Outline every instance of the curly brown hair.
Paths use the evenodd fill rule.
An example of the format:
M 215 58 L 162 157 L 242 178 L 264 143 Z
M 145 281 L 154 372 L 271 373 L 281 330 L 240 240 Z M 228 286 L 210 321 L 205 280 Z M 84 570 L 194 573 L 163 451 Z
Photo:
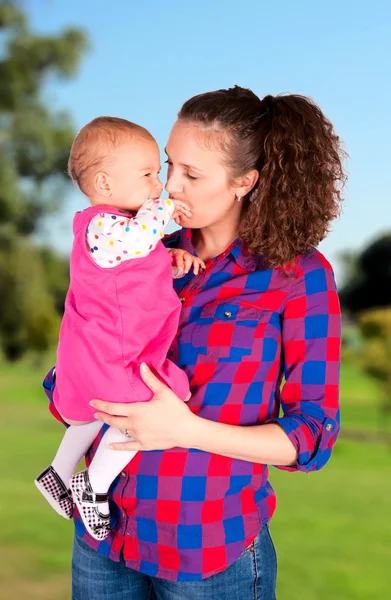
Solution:
M 177 118 L 199 125 L 217 139 L 226 157 L 226 164 L 232 181 L 253 169 L 259 171 L 259 178 L 253 189 L 244 199 L 239 235 L 250 253 L 263 256 L 270 267 L 287 266 L 299 255 L 306 254 L 319 244 L 329 231 L 331 222 L 339 215 L 343 198 L 341 192 L 346 180 L 342 160 L 347 156 L 332 125 L 312 99 L 298 95 L 265 96 L 262 100 L 250 90 L 237 86 L 233 88 L 200 94 L 184 103 Z

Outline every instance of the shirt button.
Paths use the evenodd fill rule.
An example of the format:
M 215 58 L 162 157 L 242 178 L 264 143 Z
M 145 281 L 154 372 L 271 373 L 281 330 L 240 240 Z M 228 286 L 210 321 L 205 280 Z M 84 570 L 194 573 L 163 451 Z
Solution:
M 183 304 L 185 301 L 185 297 L 180 297 L 180 302 Z
M 232 316 L 232 312 L 228 311 L 226 311 L 225 313 L 224 311 L 224 316 L 228 318 L 230 318 Z
M 250 547 L 250 551 L 253 552 L 255 551 L 255 547 L 253 542 Z
M 327 424 L 326 426 L 326 430 L 328 431 L 332 431 L 333 429 L 333 425 L 331 424 Z
M 127 476 L 126 472 L 122 471 L 121 474 L 121 476 L 125 478 L 126 476 L 127 478 Z

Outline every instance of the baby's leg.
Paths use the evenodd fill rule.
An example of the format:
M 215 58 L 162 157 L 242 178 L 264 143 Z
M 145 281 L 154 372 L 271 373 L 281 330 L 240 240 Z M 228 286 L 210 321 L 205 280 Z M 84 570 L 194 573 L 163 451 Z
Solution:
M 98 421 L 89 422 L 81 425 L 71 425 L 66 431 L 53 461 L 46 469 L 39 474 L 35 480 L 35 485 L 58 514 L 68 519 L 72 517 L 74 505 L 69 490 L 69 481 L 75 469 L 80 461 L 86 453 L 102 426 L 102 422 Z
M 128 441 L 130 439 L 118 430 L 110 427 L 102 438 L 89 468 L 73 476 L 70 483 L 72 494 L 82 520 L 91 536 L 98 540 L 104 540 L 110 533 L 110 514 L 108 500 L 108 491 L 111 484 L 116 477 L 126 466 L 135 455 L 136 451 L 116 451 L 109 447 L 110 443 Z
M 73 424 L 66 430 L 58 450 L 52 463 L 53 467 L 67 486 L 71 477 L 79 463 L 85 455 L 99 432 L 103 424 L 101 421 L 96 420 L 91 422 L 85 422 L 82 424 Z M 71 423 L 79 423 L 75 421 Z
M 113 427 L 109 427 L 103 436 L 92 461 L 89 467 L 89 475 L 91 486 L 96 493 L 107 493 L 112 482 L 134 457 L 137 451 L 120 451 L 111 449 L 108 445 L 118 442 L 130 442 L 129 438 Z

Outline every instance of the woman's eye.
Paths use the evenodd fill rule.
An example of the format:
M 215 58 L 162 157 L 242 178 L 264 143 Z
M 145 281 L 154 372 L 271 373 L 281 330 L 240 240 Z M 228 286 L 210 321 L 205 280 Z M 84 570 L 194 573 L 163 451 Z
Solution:
M 145 174 L 145 177 L 149 177 L 151 174 L 152 173 L 149 173 Z
M 193 176 L 188 173 L 185 174 L 185 175 L 188 179 L 193 180 L 199 179 L 197 177 Z M 165 162 L 169 167 L 172 166 L 173 163 L 168 159 Z

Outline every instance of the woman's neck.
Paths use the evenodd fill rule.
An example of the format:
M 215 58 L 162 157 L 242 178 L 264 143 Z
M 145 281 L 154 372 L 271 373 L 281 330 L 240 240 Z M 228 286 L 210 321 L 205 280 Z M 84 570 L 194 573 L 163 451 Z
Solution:
M 196 230 L 193 233 L 192 243 L 198 257 L 205 261 L 207 261 L 217 256 L 226 250 L 230 245 L 238 236 L 238 230 L 237 223 L 223 223 Z

